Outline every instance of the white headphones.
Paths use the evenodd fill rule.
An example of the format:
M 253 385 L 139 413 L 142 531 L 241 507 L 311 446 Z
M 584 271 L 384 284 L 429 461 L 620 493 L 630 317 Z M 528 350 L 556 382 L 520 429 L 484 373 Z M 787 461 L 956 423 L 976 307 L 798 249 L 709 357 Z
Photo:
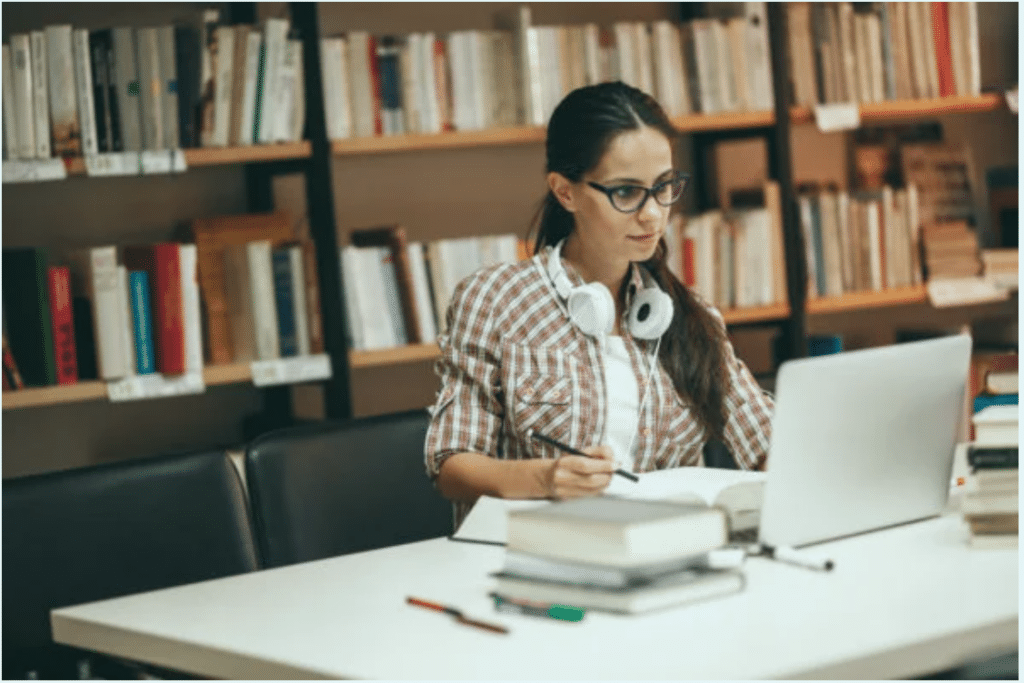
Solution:
M 547 271 L 559 296 L 566 300 L 570 321 L 585 334 L 599 338 L 610 334 L 614 328 L 615 304 L 609 289 L 602 283 L 592 282 L 574 288 L 561 263 L 560 254 L 564 239 L 550 251 Z M 659 339 L 669 327 L 673 317 L 673 304 L 670 296 L 661 290 L 646 271 L 641 267 L 641 274 L 645 282 L 645 287 L 634 295 L 627 318 L 628 330 L 635 339 Z

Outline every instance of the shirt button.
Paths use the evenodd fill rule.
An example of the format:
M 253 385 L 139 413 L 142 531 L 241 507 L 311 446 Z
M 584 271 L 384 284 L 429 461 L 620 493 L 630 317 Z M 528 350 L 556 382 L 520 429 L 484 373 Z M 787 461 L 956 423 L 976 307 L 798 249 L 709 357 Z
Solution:
M 640 434 L 643 438 L 647 438 L 649 436 L 650 430 L 645 427 L 640 429 Z
M 532 396 L 533 395 L 533 391 L 531 388 L 527 387 L 522 392 L 524 396 L 528 398 Z

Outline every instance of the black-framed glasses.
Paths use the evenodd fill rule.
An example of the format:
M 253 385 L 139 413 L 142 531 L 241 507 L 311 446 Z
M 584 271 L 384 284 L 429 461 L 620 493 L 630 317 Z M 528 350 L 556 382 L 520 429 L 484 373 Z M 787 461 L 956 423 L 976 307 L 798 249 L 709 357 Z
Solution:
M 611 186 L 606 186 L 588 180 L 588 185 L 604 193 L 614 208 L 622 213 L 632 213 L 640 210 L 645 204 L 648 198 L 652 197 L 659 205 L 667 207 L 674 203 L 681 197 L 690 178 L 688 173 L 677 173 L 676 175 L 649 188 L 640 185 L 626 184 Z

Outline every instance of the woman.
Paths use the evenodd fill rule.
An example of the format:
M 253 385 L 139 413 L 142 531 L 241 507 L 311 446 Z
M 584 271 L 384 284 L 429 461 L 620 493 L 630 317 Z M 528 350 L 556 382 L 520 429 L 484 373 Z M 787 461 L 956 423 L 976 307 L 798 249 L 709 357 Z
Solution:
M 461 281 L 452 298 L 437 368 L 442 382 L 425 445 L 426 465 L 441 494 L 455 502 L 457 526 L 479 494 L 508 498 L 566 498 L 600 494 L 607 486 L 618 467 L 637 472 L 700 464 L 703 445 L 711 438 L 724 442 L 743 469 L 762 468 L 766 459 L 773 405 L 729 345 L 721 316 L 689 292 L 667 269 L 664 236 L 672 204 L 681 196 L 687 177 L 674 170 L 672 149 L 675 131 L 660 106 L 649 96 L 624 83 L 607 83 L 574 90 L 555 109 L 548 125 L 546 145 L 548 193 L 539 214 L 535 256 L 530 260 L 486 268 Z M 586 453 L 574 456 L 533 437 L 538 432 Z

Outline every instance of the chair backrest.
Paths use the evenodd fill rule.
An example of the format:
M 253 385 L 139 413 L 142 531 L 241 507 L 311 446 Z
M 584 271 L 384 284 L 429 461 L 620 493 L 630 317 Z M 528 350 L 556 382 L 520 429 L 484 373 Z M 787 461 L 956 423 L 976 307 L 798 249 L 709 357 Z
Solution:
M 81 652 L 52 643 L 49 609 L 252 571 L 258 568 L 246 498 L 237 470 L 223 450 L 129 461 L 5 480 L 3 484 L 3 678 L 24 678 L 33 670 L 39 677 L 76 678 L 75 663 Z
M 246 476 L 258 547 L 265 567 L 280 566 L 451 534 L 453 521 L 451 505 L 436 492 L 424 469 L 423 451 L 429 416 L 424 410 L 384 416 L 285 429 L 265 435 L 251 444 L 246 454 Z

